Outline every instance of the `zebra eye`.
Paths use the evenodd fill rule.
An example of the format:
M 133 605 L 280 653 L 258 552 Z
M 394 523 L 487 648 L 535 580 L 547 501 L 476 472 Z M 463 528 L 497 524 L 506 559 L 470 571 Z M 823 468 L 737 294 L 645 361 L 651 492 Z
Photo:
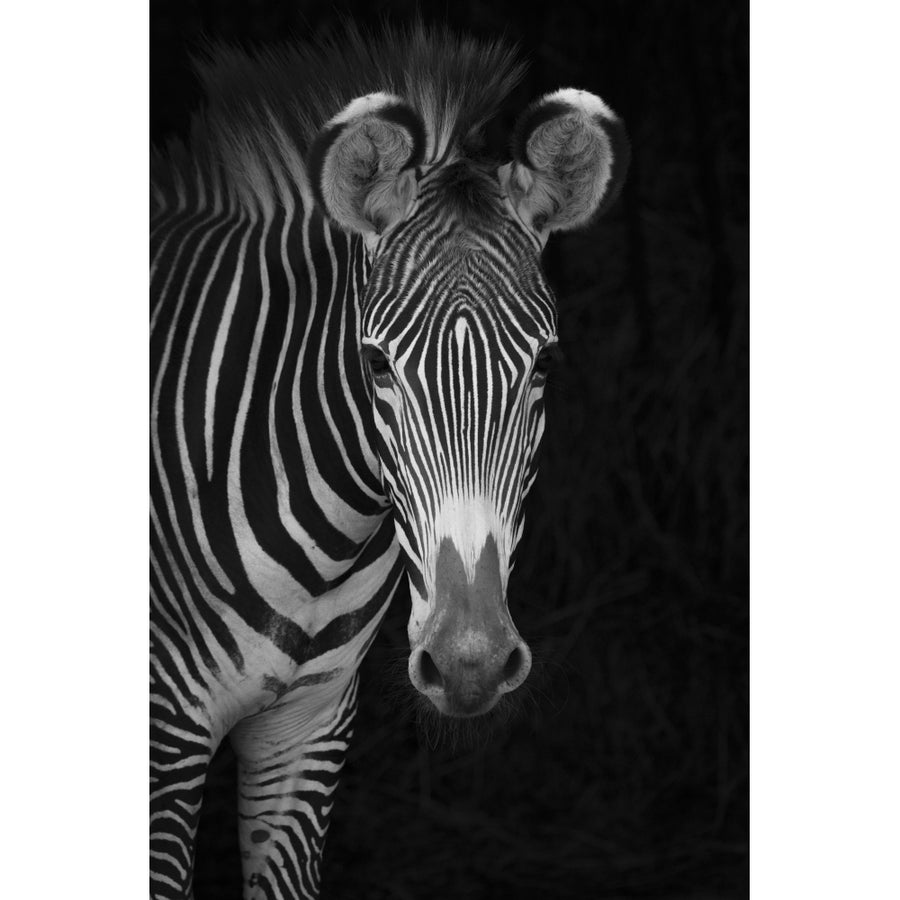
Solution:
M 555 366 L 559 360 L 560 354 L 556 343 L 543 347 L 536 357 L 534 368 L 535 374 L 542 376 L 546 376 Z
M 381 350 L 373 346 L 367 346 L 363 348 L 363 357 L 367 362 L 371 372 L 374 377 L 387 376 L 391 374 L 391 367 L 387 357 Z

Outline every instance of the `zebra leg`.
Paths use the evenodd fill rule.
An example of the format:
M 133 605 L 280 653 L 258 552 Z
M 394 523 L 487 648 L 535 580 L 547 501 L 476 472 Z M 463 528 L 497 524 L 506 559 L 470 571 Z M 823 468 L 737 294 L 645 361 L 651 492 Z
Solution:
M 352 733 L 352 723 L 355 715 L 358 677 L 355 673 L 337 700 L 322 707 L 314 717 L 308 716 L 309 698 L 306 692 L 283 698 L 277 705 L 241 722 L 230 735 L 238 758 L 239 828 L 244 885 L 243 900 L 294 900 L 319 897 L 320 865 L 334 792 Z
M 191 900 L 196 837 L 204 785 L 209 764 L 217 745 L 207 729 L 187 718 L 170 718 L 164 715 L 151 715 L 150 873 L 150 894 L 153 900 Z

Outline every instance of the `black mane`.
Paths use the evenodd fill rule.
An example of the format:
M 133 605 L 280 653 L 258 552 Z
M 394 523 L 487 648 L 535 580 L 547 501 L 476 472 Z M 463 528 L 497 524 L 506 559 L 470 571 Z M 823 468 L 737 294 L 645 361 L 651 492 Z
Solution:
M 215 42 L 194 63 L 206 96 L 206 106 L 193 117 L 188 147 L 173 142 L 153 159 L 152 180 L 162 190 L 175 176 L 189 181 L 191 168 L 221 180 L 245 204 L 256 208 L 274 203 L 285 187 L 309 198 L 304 159 L 307 149 L 321 126 L 357 97 L 380 90 L 397 94 L 419 111 L 429 136 L 428 158 L 432 159 L 464 155 L 478 144 L 478 134 L 522 77 L 525 66 L 516 60 L 515 49 L 498 41 L 486 42 L 458 36 L 445 27 L 387 28 L 371 35 L 349 22 L 341 34 L 319 45 L 291 44 L 253 54 Z

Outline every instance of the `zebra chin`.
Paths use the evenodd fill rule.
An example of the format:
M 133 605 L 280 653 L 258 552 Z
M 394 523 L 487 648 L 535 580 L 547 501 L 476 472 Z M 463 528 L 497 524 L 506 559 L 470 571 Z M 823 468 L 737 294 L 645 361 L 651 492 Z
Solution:
M 488 536 L 478 556 L 473 571 L 467 574 L 461 555 L 453 542 L 446 537 L 439 547 L 435 569 L 435 590 L 430 613 L 418 641 L 412 646 L 408 666 L 409 677 L 413 685 L 442 715 L 460 718 L 483 716 L 491 711 L 505 694 L 512 692 L 524 682 L 531 668 L 531 651 L 519 634 L 509 614 L 502 587 L 497 546 L 492 536 Z

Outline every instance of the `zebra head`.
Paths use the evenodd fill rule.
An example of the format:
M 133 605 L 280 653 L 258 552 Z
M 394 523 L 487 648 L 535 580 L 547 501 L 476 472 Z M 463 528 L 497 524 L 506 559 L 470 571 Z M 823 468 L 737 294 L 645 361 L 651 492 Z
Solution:
M 513 135 L 513 161 L 499 167 L 442 149 L 416 108 L 392 94 L 374 94 L 354 101 L 322 130 L 310 153 L 310 171 L 320 204 L 341 227 L 364 238 L 371 267 L 361 308 L 360 354 L 367 374 L 384 487 L 394 506 L 397 537 L 406 557 L 411 591 L 409 676 L 413 684 L 442 713 L 454 716 L 480 716 L 527 678 L 532 656 L 511 618 L 506 588 L 523 526 L 523 502 L 536 476 L 536 457 L 544 426 L 544 390 L 557 345 L 555 301 L 540 269 L 540 254 L 549 233 L 585 225 L 618 192 L 627 162 L 627 142 L 618 119 L 596 95 L 567 89 L 541 99 L 523 114 Z

